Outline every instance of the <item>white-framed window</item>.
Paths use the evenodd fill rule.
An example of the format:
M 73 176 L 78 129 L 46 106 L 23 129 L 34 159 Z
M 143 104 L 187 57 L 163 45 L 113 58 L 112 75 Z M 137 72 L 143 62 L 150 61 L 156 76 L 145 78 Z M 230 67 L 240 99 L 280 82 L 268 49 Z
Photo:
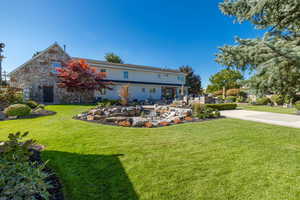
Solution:
M 146 88 L 142 88 L 142 92 L 145 93 L 146 92 Z
M 183 82 L 184 80 L 184 76 L 180 75 L 178 77 L 177 75 L 177 80 Z
M 160 79 L 161 78 L 161 74 L 158 74 L 158 78 Z
M 124 79 L 128 79 L 129 75 L 128 71 L 124 71 L 123 73 L 123 77 Z
M 105 73 L 106 73 L 106 69 L 100 69 L 100 72 Z
M 156 93 L 156 88 L 150 88 L 149 92 L 152 93 Z

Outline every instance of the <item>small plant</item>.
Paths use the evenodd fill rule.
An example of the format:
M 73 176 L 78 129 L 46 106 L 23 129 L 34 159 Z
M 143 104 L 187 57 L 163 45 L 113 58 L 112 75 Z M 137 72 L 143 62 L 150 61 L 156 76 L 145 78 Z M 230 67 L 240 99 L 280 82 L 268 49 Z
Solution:
M 31 110 L 29 106 L 22 104 L 15 104 L 13 105 L 12 105 L 8 107 L 4 110 L 4 113 L 8 116 L 26 116 L 30 114 Z
M 32 109 L 36 108 L 40 105 L 38 103 L 32 100 L 28 101 L 27 100 L 26 105 L 27 105 Z
M 256 105 L 266 105 L 272 102 L 271 101 L 270 99 L 266 97 L 261 97 L 263 98 L 257 98 L 256 101 Z
M 44 181 L 49 175 L 43 171 L 44 165 L 37 166 L 33 166 L 34 164 L 27 162 L 22 162 L 8 161 L 1 158 L 0 161 L 0 199 L 31 199 L 35 200 L 42 199 L 46 200 L 50 199 L 50 195 L 48 191 L 52 186 L 48 183 Z
M 238 96 L 240 97 L 237 97 L 236 102 L 238 103 L 242 103 L 246 102 L 246 98 L 242 96 Z
M 22 134 L 20 132 L 16 132 L 18 133 L 12 134 L 12 133 L 8 135 L 8 140 L 6 141 L 0 141 L 1 144 L 2 142 L 2 145 L 0 145 L 0 154 L 3 159 L 10 161 L 28 161 L 32 153 L 30 151 L 30 146 L 31 148 L 37 142 L 33 140 L 27 140 L 23 142 L 20 142 L 28 135 L 28 131 Z
M 48 200 L 50 196 L 48 190 L 52 187 L 45 180 L 49 175 L 43 171 L 46 165 L 40 165 L 34 162 L 29 161 L 32 154 L 31 147 L 36 144 L 34 140 L 28 140 L 22 141 L 28 134 L 28 132 L 22 133 L 18 132 L 14 134 L 9 134 L 7 141 L 0 142 L 0 199 L 43 199 Z

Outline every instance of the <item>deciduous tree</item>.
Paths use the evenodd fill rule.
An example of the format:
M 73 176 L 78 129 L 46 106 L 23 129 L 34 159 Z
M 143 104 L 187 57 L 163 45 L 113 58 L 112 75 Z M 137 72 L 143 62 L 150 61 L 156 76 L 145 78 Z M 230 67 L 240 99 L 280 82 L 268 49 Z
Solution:
M 103 89 L 112 89 L 108 86 L 112 84 L 112 83 L 104 81 L 105 76 L 106 78 L 106 73 L 102 72 L 98 72 L 95 68 L 91 67 L 87 64 L 85 60 L 81 59 L 79 60 L 71 60 L 65 64 L 60 68 L 56 68 L 58 80 L 58 87 L 65 88 L 66 88 L 67 91 L 72 92 L 76 92 L 83 93 L 89 91 L 97 90 L 100 91 Z
M 201 82 L 201 78 L 200 76 L 195 74 L 193 68 L 187 65 L 183 66 L 182 66 L 178 69 L 182 72 L 186 74 L 186 82 L 185 84 L 188 88 L 188 93 L 194 95 L 198 95 L 202 93 Z
M 113 53 L 107 53 L 105 56 L 106 61 L 109 62 L 114 63 L 118 63 L 123 64 L 124 63 L 122 59 L 117 55 Z

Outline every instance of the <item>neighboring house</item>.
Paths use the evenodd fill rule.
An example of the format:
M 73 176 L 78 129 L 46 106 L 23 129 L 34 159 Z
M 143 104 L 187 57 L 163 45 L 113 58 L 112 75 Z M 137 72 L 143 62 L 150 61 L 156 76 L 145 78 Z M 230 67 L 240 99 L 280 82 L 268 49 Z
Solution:
M 146 66 L 127 64 L 119 64 L 89 59 L 81 58 L 80 59 L 85 59 L 90 66 L 96 68 L 102 72 L 106 72 L 107 76 L 105 79 L 114 83 L 111 90 L 107 90 L 100 92 L 96 91 L 92 91 L 88 94 L 85 94 L 83 102 L 91 102 L 98 98 L 115 99 L 119 99 L 119 91 L 122 85 L 129 85 L 130 100 L 143 100 L 150 99 L 157 100 L 174 98 L 179 96 L 182 94 L 181 90 L 186 93 L 185 82 L 185 74 L 176 70 L 164 69 Z M 61 64 L 71 59 L 79 59 L 70 56 L 56 43 L 55 43 L 10 73 L 10 82 L 12 86 L 23 89 L 25 98 L 35 100 L 42 103 L 73 103 L 78 102 L 78 95 L 66 91 L 65 89 L 57 87 L 57 81 L 55 68 L 63 66 Z

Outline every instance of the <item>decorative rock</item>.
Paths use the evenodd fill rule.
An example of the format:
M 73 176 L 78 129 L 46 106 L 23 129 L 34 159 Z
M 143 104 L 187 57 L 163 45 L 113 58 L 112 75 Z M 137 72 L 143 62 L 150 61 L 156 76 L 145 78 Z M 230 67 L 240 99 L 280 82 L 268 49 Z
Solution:
M 168 126 L 170 123 L 166 121 L 163 121 L 159 123 L 159 125 L 164 126 Z
M 124 121 L 122 121 L 118 122 L 118 125 L 126 127 L 130 127 L 131 125 L 130 121 L 126 120 Z
M 148 121 L 148 123 L 147 121 L 144 125 L 146 126 L 144 127 L 151 128 L 153 127 L 153 123 Z
M 92 115 L 88 115 L 87 118 L 88 121 L 93 121 L 94 120 L 94 116 Z
M 137 127 L 143 127 L 144 125 L 148 120 L 144 118 L 140 117 L 134 117 L 133 116 L 132 121 L 133 119 L 132 126 Z
M 105 116 L 98 115 L 94 115 L 94 120 L 101 120 L 105 118 Z
M 125 121 L 129 118 L 125 117 L 109 117 L 104 120 L 107 122 L 113 122 L 118 123 L 122 121 Z
M 189 117 L 185 117 L 185 120 L 188 121 L 192 121 L 194 119 L 192 118 L 188 116 Z

